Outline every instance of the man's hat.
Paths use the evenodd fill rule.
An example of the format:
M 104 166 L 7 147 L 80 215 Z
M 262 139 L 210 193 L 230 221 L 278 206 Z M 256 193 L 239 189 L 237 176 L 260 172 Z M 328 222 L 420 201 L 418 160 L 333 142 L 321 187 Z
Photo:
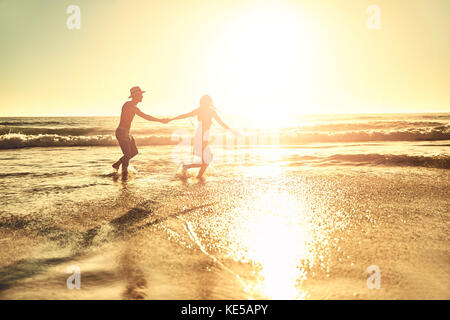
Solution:
M 145 91 L 142 91 L 139 86 L 134 86 L 136 87 L 132 87 L 130 90 L 130 94 L 129 98 L 131 98 L 138 93 L 145 93 Z

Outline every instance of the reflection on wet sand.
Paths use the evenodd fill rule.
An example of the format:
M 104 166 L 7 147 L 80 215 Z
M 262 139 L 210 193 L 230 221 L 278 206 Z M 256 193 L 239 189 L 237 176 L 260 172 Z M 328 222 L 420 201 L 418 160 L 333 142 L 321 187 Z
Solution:
M 302 208 L 299 199 L 295 199 L 287 193 L 276 189 L 266 191 L 250 201 L 235 209 L 240 212 L 241 219 L 236 235 L 245 253 L 245 259 L 257 264 L 260 268 L 258 280 L 247 286 L 246 291 L 250 293 L 273 299 L 302 299 L 308 294 L 301 289 L 300 283 L 306 276 L 303 267 L 304 262 L 310 260 L 311 255 L 315 254 L 314 249 L 311 245 L 313 234 L 304 212 L 300 212 Z
M 140 266 L 140 262 L 139 257 L 142 253 L 139 250 L 139 243 L 137 243 L 137 239 L 133 239 L 133 240 L 126 243 L 126 247 L 123 248 L 121 253 L 118 258 L 119 270 L 120 276 L 124 279 L 126 283 L 126 287 L 123 293 L 123 298 L 126 299 L 141 300 L 147 298 L 146 291 L 148 284 L 147 277 L 144 272 Z

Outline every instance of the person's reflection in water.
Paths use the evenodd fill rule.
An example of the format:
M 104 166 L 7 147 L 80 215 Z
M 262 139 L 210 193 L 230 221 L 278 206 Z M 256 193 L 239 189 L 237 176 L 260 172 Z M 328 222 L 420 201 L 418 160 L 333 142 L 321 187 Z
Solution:
M 120 270 L 126 282 L 126 287 L 123 293 L 123 299 L 129 299 L 138 300 L 145 299 L 147 296 L 146 291 L 148 287 L 147 279 L 143 271 L 139 266 L 139 262 L 136 256 L 138 252 L 129 251 L 127 247 L 124 254 L 120 256 Z

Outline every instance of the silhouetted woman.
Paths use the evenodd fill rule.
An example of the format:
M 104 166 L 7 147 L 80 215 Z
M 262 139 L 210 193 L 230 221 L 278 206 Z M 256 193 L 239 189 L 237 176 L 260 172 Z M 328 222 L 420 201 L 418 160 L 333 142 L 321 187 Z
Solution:
M 212 160 L 212 155 L 209 144 L 210 129 L 213 117 L 224 129 L 231 130 L 222 120 L 217 113 L 213 105 L 212 98 L 208 95 L 204 95 L 200 100 L 200 107 L 190 112 L 171 119 L 171 120 L 185 119 L 185 118 L 197 116 L 198 124 L 194 138 L 194 157 L 198 157 L 202 160 L 188 165 L 183 164 L 183 174 L 186 174 L 186 171 L 191 168 L 200 168 L 197 177 L 200 178 L 203 174 Z

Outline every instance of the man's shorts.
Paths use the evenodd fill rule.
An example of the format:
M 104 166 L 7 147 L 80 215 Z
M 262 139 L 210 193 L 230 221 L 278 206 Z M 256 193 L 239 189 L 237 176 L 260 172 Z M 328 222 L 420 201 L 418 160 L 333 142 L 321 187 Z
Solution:
M 138 152 L 136 144 L 134 138 L 130 134 L 129 130 L 124 128 L 118 127 L 115 133 L 123 154 L 129 158 L 131 158 L 135 156 Z

